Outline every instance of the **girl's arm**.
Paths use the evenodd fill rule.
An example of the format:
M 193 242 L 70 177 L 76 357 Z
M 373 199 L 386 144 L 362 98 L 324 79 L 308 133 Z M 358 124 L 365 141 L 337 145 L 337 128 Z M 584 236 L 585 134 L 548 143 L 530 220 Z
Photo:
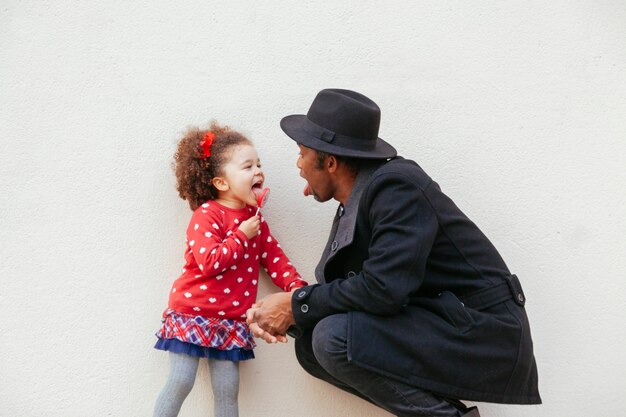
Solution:
M 229 231 L 226 226 L 222 224 L 221 219 L 215 213 L 209 212 L 203 213 L 200 209 L 195 211 L 193 215 L 187 230 L 187 244 L 200 270 L 207 276 L 214 276 L 223 272 L 240 261 L 249 243 L 249 240 L 243 231 L 237 229 L 233 232 Z
M 301 277 L 281 248 L 279 242 L 271 235 L 268 223 L 262 220 L 261 225 L 260 245 L 261 253 L 260 260 L 275 285 L 286 291 L 289 291 L 309 284 L 301 278 Z

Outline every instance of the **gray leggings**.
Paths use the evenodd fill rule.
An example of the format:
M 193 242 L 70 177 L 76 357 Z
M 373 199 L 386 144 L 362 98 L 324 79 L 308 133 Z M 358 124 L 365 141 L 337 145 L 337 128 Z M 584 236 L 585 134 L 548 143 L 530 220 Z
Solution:
M 194 384 L 199 362 L 199 358 L 177 353 L 169 352 L 170 362 L 170 371 L 168 379 L 157 400 L 154 411 L 153 417 L 176 417 L 185 399 L 190 392 Z M 212 388 L 214 396 L 214 417 L 238 417 L 238 406 L 237 402 L 239 385 L 239 363 L 225 360 L 208 359 Z

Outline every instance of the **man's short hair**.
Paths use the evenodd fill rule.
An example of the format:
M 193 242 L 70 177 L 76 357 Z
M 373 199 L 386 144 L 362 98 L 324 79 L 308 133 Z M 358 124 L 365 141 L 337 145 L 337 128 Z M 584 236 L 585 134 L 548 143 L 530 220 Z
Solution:
M 352 157 L 341 156 L 316 150 L 317 156 L 317 168 L 320 169 L 323 167 L 324 162 L 327 157 L 333 155 L 338 161 L 346 166 L 353 174 L 357 174 L 359 170 L 361 163 L 361 159 Z

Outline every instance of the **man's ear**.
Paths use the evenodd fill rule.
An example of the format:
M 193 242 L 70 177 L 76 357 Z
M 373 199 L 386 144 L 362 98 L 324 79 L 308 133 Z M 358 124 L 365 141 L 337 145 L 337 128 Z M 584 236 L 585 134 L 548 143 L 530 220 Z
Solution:
M 325 161 L 325 165 L 328 172 L 331 173 L 335 173 L 338 167 L 338 162 L 335 156 L 333 155 L 328 155 L 328 156 Z
M 218 190 L 221 191 L 226 191 L 230 188 L 225 178 L 221 177 L 214 177 L 211 181 L 213 186 Z

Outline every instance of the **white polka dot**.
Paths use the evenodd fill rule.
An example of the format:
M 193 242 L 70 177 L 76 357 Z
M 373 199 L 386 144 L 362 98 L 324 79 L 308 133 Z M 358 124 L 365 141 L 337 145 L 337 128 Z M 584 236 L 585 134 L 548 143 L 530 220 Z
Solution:
M 199 278 L 203 276 L 199 274 L 198 274 L 194 276 L 196 277 L 194 278 Z
M 185 292 L 184 295 L 187 299 L 188 298 L 192 297 L 192 294 L 189 292 Z
M 277 263 L 280 259 L 279 257 L 275 257 L 273 260 L 273 263 Z
M 206 210 L 202 210 L 201 209 L 202 213 L 207 213 L 207 211 Z
M 194 226 L 194 230 L 198 230 L 199 226 L 200 225 L 196 224 Z
M 281 245 L 279 244 L 276 245 L 278 246 L 276 247 L 281 248 Z
M 210 255 L 214 255 L 216 253 L 216 249 L 214 248 L 210 253 Z
M 244 294 L 245 296 L 249 296 L 251 294 L 247 291 L 245 291 Z
M 283 277 L 288 277 L 290 274 L 290 272 L 285 272 L 284 274 L 283 272 Z
M 175 293 L 176 292 L 176 288 L 173 288 L 172 291 L 172 293 Z
M 235 224 L 239 224 L 240 223 L 239 219 L 235 219 L 234 222 Z
M 214 303 L 216 302 L 216 298 L 212 297 L 210 299 L 209 297 L 209 302 Z
M 215 223 L 213 223 L 212 226 L 214 229 L 219 230 L 219 226 Z
M 262 255 L 262 258 L 266 258 L 267 257 L 267 253 L 265 251 Z
M 259 258 L 258 254 L 257 256 L 256 254 L 255 259 L 258 260 Z
M 238 280 L 237 281 L 240 283 L 244 280 L 242 279 L 244 278 L 240 277 L 236 279 Z
M 206 203 L 201 206 L 204 208 L 206 208 L 210 206 L 208 205 L 210 204 Z
M 224 311 L 220 311 L 217 313 L 221 316 L 224 316 L 226 313 Z
M 228 288 L 226 288 L 222 291 L 227 294 L 231 292 L 232 291 Z
M 189 243 L 190 246 L 194 246 L 195 242 L 194 240 L 191 240 Z
M 206 290 L 208 287 L 204 284 L 199 287 L 201 290 Z
M 229 230 L 227 233 L 227 237 L 228 236 L 232 235 L 232 231 Z
M 244 242 L 244 247 L 247 248 L 248 247 L 248 243 L 246 242 Z
M 198 307 L 194 307 L 193 310 L 195 311 L 199 311 L 202 310 Z
M 214 269 L 218 269 L 219 267 L 219 262 L 216 261 L 214 264 Z
M 201 264 L 199 264 L 198 267 L 202 272 L 203 269 L 203 265 Z
M 292 263 L 290 262 L 286 263 L 289 265 L 292 265 Z
M 261 230 L 258 230 L 257 236 L 258 235 L 262 234 L 261 233 Z
M 217 280 L 221 280 L 223 277 L 223 275 L 217 275 L 216 278 Z
M 267 242 L 271 242 L 272 241 L 272 237 L 270 236 L 268 236 L 267 241 Z
M 247 259 L 249 258 L 249 256 L 246 252 L 246 254 L 244 254 L 244 258 Z
M 239 302 L 238 301 L 234 301 L 231 303 L 235 306 L 238 306 L 239 304 Z
M 207 231 L 204 235 L 206 236 L 204 237 L 210 238 L 212 235 L 212 233 Z
M 257 284 L 257 280 L 255 279 L 253 280 L 252 281 L 253 285 L 256 285 Z
M 234 265 L 229 269 L 235 270 L 238 268 L 236 267 L 238 266 Z
M 246 270 L 248 270 L 248 272 L 253 272 L 253 269 L 254 268 L 250 267 Z
M 237 259 L 238 255 L 237 256 L 237 252 L 234 252 L 233 254 L 233 258 L 236 259 Z
M 228 253 L 226 252 L 228 252 L 226 247 L 223 247 L 222 250 L 223 253 L 226 254 Z
M 245 313 L 240 316 L 240 317 L 245 318 L 247 317 Z
M 186 272 L 186 268 L 182 268 L 182 273 L 185 273 Z
M 241 244 L 241 241 L 237 238 L 235 238 L 236 243 Z
M 256 243 L 253 243 L 253 248 L 256 248 Z
M 277 274 L 276 272 L 275 272 L 271 274 L 271 278 L 276 278 Z
M 199 252 L 201 253 L 199 254 L 203 254 L 206 250 L 206 249 L 205 247 L 201 247 Z

